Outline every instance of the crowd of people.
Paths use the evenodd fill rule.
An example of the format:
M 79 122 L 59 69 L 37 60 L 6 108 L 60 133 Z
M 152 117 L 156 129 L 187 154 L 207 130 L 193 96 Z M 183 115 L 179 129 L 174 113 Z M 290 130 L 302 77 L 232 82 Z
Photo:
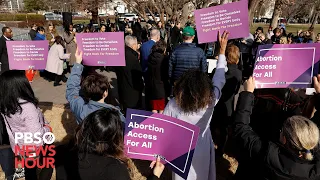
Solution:
M 160 22 L 146 29 L 142 28 L 139 18 L 136 22 L 120 27 L 110 24 L 101 26 L 99 32 L 125 31 L 125 56 L 126 66 L 118 67 L 89 67 L 82 65 L 82 52 L 77 50 L 76 33 L 72 24 L 66 26 L 62 36 L 57 33 L 52 23 L 46 28 L 33 26 L 30 35 L 33 40 L 48 40 L 50 47 L 46 69 L 41 73 L 50 81 L 50 73 L 54 74 L 54 85 L 59 86 L 61 81 L 66 82 L 66 97 L 78 126 L 70 143 L 57 147 L 56 164 L 57 179 L 114 179 L 121 180 L 160 179 L 164 166 L 158 157 L 150 165 L 152 172 L 146 177 L 140 173 L 135 164 L 124 152 L 123 132 L 126 111 L 128 108 L 145 110 L 170 116 L 195 125 L 201 128 L 187 180 L 216 180 L 216 164 L 223 156 L 227 142 L 232 141 L 232 152 L 240 164 L 233 179 L 320 179 L 319 127 L 320 119 L 318 110 L 313 115 L 307 110 L 311 108 L 320 109 L 320 76 L 314 77 L 315 96 L 307 97 L 298 89 L 289 88 L 275 89 L 255 89 L 255 81 L 252 75 L 257 46 L 266 44 L 313 43 L 313 29 L 305 32 L 299 31 L 297 35 L 287 34 L 284 25 L 274 29 L 270 28 L 266 35 L 262 27 L 257 28 L 255 33 L 241 39 L 229 40 L 229 32 L 218 33 L 218 41 L 202 46 L 197 43 L 195 26 L 189 24 L 182 29 L 180 22 L 171 23 L 169 30 Z M 0 164 L 5 173 L 7 179 L 13 179 L 14 171 L 14 134 L 18 132 L 43 133 L 53 131 L 38 107 L 38 101 L 24 72 L 13 70 L 9 70 L 5 42 L 12 39 L 12 30 L 5 26 L 0 42 L 1 71 L 0 80 L 0 111 L 1 115 L 0 132 Z M 53 169 L 42 169 L 38 176 L 35 168 L 25 168 L 25 180 L 50 179 Z M 103 72 L 114 71 L 117 77 L 117 98 L 111 89 L 108 77 Z M 207 58 L 210 47 L 214 47 L 211 55 L 217 59 L 217 66 L 213 72 L 208 72 Z M 244 90 L 240 94 L 235 108 L 235 97 L 243 84 Z M 83 33 L 93 32 L 90 27 L 86 27 Z M 173 179 L 183 179 L 173 173 Z M 65 75 L 70 70 L 69 79 Z M 19 147 L 25 142 L 18 142 Z M 315 43 L 320 39 L 319 34 Z

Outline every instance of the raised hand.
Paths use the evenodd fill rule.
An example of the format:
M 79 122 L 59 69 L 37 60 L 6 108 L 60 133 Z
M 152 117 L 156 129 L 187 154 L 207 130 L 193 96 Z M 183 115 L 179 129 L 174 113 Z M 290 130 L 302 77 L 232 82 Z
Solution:
M 82 60 L 83 52 L 78 50 L 78 47 L 75 54 L 76 59 L 76 63 L 81 64 L 82 62 Z
M 220 31 L 218 31 L 218 38 L 220 46 L 220 54 L 225 54 L 226 49 L 228 42 L 228 37 L 230 33 L 228 31 L 224 31 L 222 35 L 220 35 Z
M 316 91 L 317 95 L 318 94 L 320 93 L 320 75 L 316 75 L 318 76 L 313 77 L 314 87 Z
M 253 93 L 255 88 L 255 80 L 252 76 L 247 80 L 245 81 L 244 86 L 244 90 L 249 92 Z

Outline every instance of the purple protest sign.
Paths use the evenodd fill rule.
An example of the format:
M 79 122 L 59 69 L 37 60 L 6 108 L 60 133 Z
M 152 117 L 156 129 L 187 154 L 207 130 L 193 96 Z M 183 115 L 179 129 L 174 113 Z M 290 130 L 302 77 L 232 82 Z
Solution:
M 319 69 L 320 49 L 320 44 L 290 44 L 282 45 L 278 44 L 274 45 L 267 45 L 259 46 L 256 56 L 256 64 L 255 64 L 253 76 L 256 80 L 256 88 L 286 88 L 290 87 L 299 88 L 307 88 L 311 86 L 312 82 L 312 77 L 317 74 Z
M 128 108 L 127 113 L 124 142 L 125 144 L 126 153 L 130 158 L 146 160 L 155 160 L 155 155 L 159 155 L 165 164 L 172 168 L 173 171 L 185 179 L 187 178 L 190 168 L 193 155 L 199 135 L 199 127 L 171 117 L 160 114 L 155 114 L 151 112 L 129 109 Z
M 194 11 L 195 16 L 196 24 L 198 39 L 199 43 L 204 43 L 213 42 L 217 41 L 217 31 L 224 32 L 222 31 L 227 30 L 230 32 L 229 39 L 242 38 L 247 37 L 249 34 L 248 6 L 248 0 L 242 0 L 240 1 L 207 8 L 196 10 Z
M 7 50 L 8 54 L 9 66 L 10 70 L 27 70 L 31 68 L 35 70 L 42 70 L 46 68 L 46 66 L 48 54 L 49 43 L 45 40 L 46 41 L 6 41 Z
M 89 66 L 126 66 L 125 60 L 125 56 L 124 33 L 122 32 L 105 32 L 103 33 L 84 33 L 76 34 L 76 38 L 78 47 L 80 51 L 83 51 L 83 64 Z

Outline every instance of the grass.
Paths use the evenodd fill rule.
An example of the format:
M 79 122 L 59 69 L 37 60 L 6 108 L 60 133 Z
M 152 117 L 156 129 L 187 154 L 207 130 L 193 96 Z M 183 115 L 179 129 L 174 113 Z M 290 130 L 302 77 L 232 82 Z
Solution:
M 73 24 L 89 24 L 90 22 L 90 20 L 72 20 Z
M 287 34 L 291 32 L 292 33 L 296 34 L 300 29 L 304 31 L 307 31 L 309 29 L 310 25 L 311 24 L 288 24 L 286 27 Z M 258 27 L 262 27 L 264 28 L 264 32 L 268 32 L 267 31 L 269 27 L 269 24 L 260 23 L 256 23 L 250 28 L 250 32 L 253 33 L 254 33 L 257 28 Z M 315 34 L 316 33 L 320 33 L 320 24 L 317 24 L 314 29 Z

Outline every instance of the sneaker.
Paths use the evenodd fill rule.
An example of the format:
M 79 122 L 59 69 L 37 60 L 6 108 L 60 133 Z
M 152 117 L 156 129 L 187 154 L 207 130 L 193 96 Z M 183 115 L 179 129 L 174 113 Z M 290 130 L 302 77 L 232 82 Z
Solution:
M 15 174 L 13 176 L 13 180 L 23 178 L 25 177 L 25 173 L 24 168 L 16 168 L 15 170 Z

